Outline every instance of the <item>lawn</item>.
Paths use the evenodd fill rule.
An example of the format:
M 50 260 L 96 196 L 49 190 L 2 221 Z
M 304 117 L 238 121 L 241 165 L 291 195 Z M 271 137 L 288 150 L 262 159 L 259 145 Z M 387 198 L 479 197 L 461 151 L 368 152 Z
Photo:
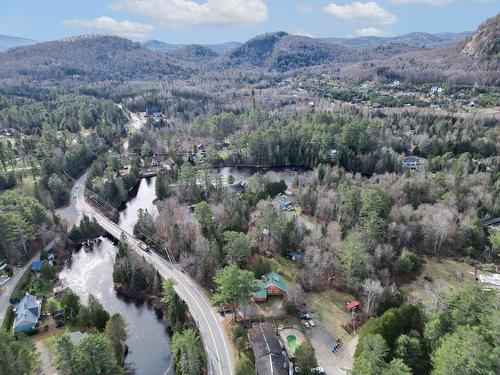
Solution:
M 416 279 L 409 283 L 402 286 L 401 289 L 408 297 L 408 302 L 413 303 L 421 302 L 425 304 L 434 301 L 434 296 L 438 293 L 444 293 L 449 292 L 458 288 L 469 282 L 475 282 L 474 267 L 455 260 L 431 257 L 423 257 L 423 263 L 422 272 Z

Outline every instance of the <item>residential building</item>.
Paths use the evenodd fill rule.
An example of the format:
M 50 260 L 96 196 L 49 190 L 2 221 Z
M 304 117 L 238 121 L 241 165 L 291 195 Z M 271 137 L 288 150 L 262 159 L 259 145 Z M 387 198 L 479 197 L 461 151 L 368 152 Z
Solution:
M 290 211 L 293 209 L 293 205 L 290 199 L 290 198 L 285 195 L 281 195 L 279 198 L 279 207 L 281 211 Z
M 19 303 L 15 310 L 16 314 L 14 322 L 14 333 L 18 334 L 19 333 L 27 332 L 36 328 L 39 318 L 41 314 L 41 301 L 38 301 L 35 296 L 27 293 Z
M 422 166 L 421 160 L 417 157 L 413 156 L 408 156 L 410 157 L 405 157 L 403 161 L 403 168 L 409 170 L 420 170 Z
M 253 350 L 255 358 L 256 375 L 289 375 L 290 363 L 286 354 L 280 343 L 279 339 L 270 323 L 258 323 L 248 330 L 248 338 Z
M 261 277 L 258 283 L 259 290 L 253 294 L 253 300 L 256 302 L 265 302 L 269 296 L 285 296 L 288 292 L 288 286 L 282 276 L 274 272 L 271 272 Z

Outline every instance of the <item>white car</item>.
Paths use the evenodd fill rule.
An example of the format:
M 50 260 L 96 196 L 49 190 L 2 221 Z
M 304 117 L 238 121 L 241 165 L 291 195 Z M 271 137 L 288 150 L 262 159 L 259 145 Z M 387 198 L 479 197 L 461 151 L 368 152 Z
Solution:
M 313 372 L 317 374 L 325 374 L 325 372 L 324 368 L 320 367 L 315 367 L 317 368 L 313 368 L 312 371 Z
M 316 324 L 315 323 L 313 320 L 309 320 L 309 322 L 308 322 L 311 327 L 315 327 Z
M 310 326 L 308 322 L 307 321 L 303 321 L 304 326 L 307 328 L 311 327 Z

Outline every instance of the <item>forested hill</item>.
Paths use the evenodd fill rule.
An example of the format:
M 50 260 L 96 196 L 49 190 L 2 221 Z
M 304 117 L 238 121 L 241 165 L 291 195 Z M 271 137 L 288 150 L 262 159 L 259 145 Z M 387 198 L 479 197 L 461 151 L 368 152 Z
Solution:
M 131 78 L 158 78 L 184 75 L 189 71 L 182 67 L 174 59 L 147 49 L 140 45 L 129 40 L 113 36 L 82 36 L 69 39 L 41 43 L 29 46 L 15 48 L 0 54 L 0 79 L 15 77 L 21 77 L 30 80 L 57 80 L 62 83 L 66 80 L 87 81 L 94 81 L 112 79 L 121 80 Z
M 479 58 L 488 59 L 494 63 L 498 63 L 500 56 L 500 13 L 494 17 L 486 21 L 468 38 L 464 42 L 461 46 L 461 53 Z
M 249 64 L 254 66 L 283 71 L 296 68 L 305 67 L 327 63 L 333 63 L 353 61 L 358 57 L 357 51 L 326 40 L 312 38 L 303 36 L 291 35 L 285 32 L 275 32 L 262 34 L 250 40 L 238 47 L 230 51 L 227 56 L 230 63 L 237 64 Z
M 35 41 L 28 39 L 19 37 L 4 35 L 0 35 L 0 52 L 8 50 L 8 49 L 20 46 L 28 45 L 36 43 Z
M 464 39 L 471 34 L 470 32 L 456 33 L 443 33 L 433 34 L 421 32 L 412 32 L 401 36 L 389 37 L 384 37 L 372 36 L 349 38 L 327 38 L 327 40 L 346 46 L 357 48 L 374 48 L 380 46 L 395 44 L 405 45 L 410 48 L 421 47 L 434 47 L 452 44 Z

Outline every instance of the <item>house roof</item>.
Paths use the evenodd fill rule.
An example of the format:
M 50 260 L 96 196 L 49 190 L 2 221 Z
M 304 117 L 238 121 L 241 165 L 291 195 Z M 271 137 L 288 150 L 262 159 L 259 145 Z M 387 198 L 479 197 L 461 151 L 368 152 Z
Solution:
M 256 360 L 256 371 L 258 375 L 288 375 L 288 360 L 284 354 L 278 338 L 270 323 L 260 323 L 248 330 L 248 335 Z
M 347 310 L 351 310 L 351 309 L 359 307 L 360 303 L 359 301 L 355 300 L 352 301 L 346 304 L 346 306 Z
M 32 262 L 31 267 L 32 271 L 41 271 L 43 264 L 44 263 L 40 260 L 36 260 Z
M 35 296 L 34 296 L 27 293 L 19 303 L 16 309 L 16 316 L 14 322 L 14 329 L 18 326 L 34 323 L 36 324 L 40 315 L 40 307 L 37 301 Z
M 264 283 L 264 287 L 266 288 L 272 286 L 276 287 L 283 290 L 283 291 L 288 292 L 288 286 L 282 276 L 274 272 L 270 272 L 262 277 L 262 282 Z
M 253 298 L 258 299 L 266 299 L 267 297 L 267 290 L 265 289 L 265 285 L 263 281 L 259 279 L 257 284 L 259 289 L 255 292 L 253 294 Z

